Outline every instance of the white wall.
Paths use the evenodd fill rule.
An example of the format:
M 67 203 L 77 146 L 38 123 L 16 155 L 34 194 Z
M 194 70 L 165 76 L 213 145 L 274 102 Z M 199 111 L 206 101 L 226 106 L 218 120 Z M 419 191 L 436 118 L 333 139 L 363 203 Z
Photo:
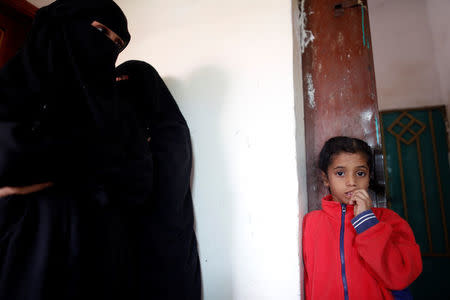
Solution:
M 302 36 L 301 31 L 303 24 L 301 25 L 299 3 L 295 0 L 292 1 L 293 19 L 293 52 L 294 90 L 296 121 L 297 165 L 299 200 L 299 215 L 301 220 L 308 211 L 307 190 L 306 158 L 304 108 L 303 86 L 302 63 L 301 56 L 302 54 L 301 47 Z M 300 255 L 300 272 L 301 294 L 304 295 L 304 284 L 304 273 L 302 257 L 302 245 L 300 245 L 299 253 Z M 299 236 L 301 236 L 302 230 L 302 224 L 300 221 L 299 232 Z
M 427 13 L 430 26 L 433 45 L 435 64 L 439 79 L 441 97 L 443 101 L 447 106 L 447 116 L 450 120 L 450 19 L 448 15 L 450 11 L 450 0 L 427 0 Z
M 447 105 L 447 112 L 450 99 L 450 20 L 447 15 L 450 10 L 450 0 L 368 0 L 369 10 L 379 106 L 380 110 L 384 110 L 411 107 L 419 107 L 441 105 Z
M 195 1 L 161 0 L 117 0 L 129 19 L 132 41 L 119 60 L 140 59 L 148 61 L 159 71 L 177 100 L 191 128 L 194 156 L 193 194 L 203 277 L 205 299 L 216 300 L 247 299 L 299 299 L 300 282 L 298 234 L 299 208 L 296 153 L 293 75 L 292 9 L 290 0 L 234 0 L 222 1 L 200 0 Z

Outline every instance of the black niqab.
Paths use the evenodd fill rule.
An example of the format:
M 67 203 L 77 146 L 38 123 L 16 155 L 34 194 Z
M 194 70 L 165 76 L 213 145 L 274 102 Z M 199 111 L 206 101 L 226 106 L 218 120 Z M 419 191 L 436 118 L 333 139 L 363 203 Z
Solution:
M 191 300 L 199 300 L 201 296 L 201 278 L 196 236 L 194 230 L 194 217 L 190 186 L 190 179 L 192 163 L 192 154 L 189 128 L 174 99 L 163 81 L 155 69 L 147 63 L 139 61 L 128 61 L 117 67 L 118 76 L 126 75 L 129 79 L 120 81 L 118 85 L 122 101 L 126 102 L 134 106 L 139 124 L 149 142 L 148 156 L 152 156 L 153 164 L 153 184 L 152 195 L 134 219 L 136 246 L 138 250 L 137 254 L 138 266 L 137 273 L 140 299 Z
M 126 19 L 119 7 L 114 2 L 107 0 L 59 0 L 37 12 L 34 25 L 24 46 L 17 55 L 0 70 L 0 161 L 0 186 L 9 185 L 24 185 L 51 180 L 57 180 L 68 175 L 67 169 L 77 173 L 96 172 L 110 165 L 120 151 L 120 138 L 126 134 L 121 126 L 121 118 L 115 90 L 114 67 L 119 52 L 117 46 L 108 37 L 91 26 L 92 21 L 97 20 L 114 31 L 128 44 L 129 38 Z
M 144 147 L 134 138 L 130 140 L 129 131 L 134 132 L 133 121 L 129 115 L 123 115 L 116 92 L 114 64 L 119 51 L 110 39 L 89 24 L 95 20 L 110 28 L 128 44 L 129 38 L 126 19 L 119 7 L 111 0 L 59 0 L 38 11 L 32 29 L 24 46 L 15 57 L 0 70 L 0 186 L 17 186 L 53 181 L 55 186 L 33 194 L 8 196 L 0 199 L 0 299 L 46 300 L 51 299 L 133 299 L 131 251 L 122 218 L 127 214 L 128 193 L 132 200 L 138 202 L 149 194 L 151 185 L 144 184 L 151 179 L 151 159 L 139 154 Z M 124 149 L 135 156 L 124 156 Z

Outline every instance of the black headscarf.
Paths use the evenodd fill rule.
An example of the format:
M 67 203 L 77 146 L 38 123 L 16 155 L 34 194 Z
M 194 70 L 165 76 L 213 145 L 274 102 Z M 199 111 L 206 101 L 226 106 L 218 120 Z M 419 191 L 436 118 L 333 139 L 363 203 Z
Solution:
M 119 81 L 119 91 L 122 101 L 129 103 L 134 106 L 137 113 L 137 119 L 149 143 L 148 155 L 152 157 L 153 163 L 153 182 L 152 197 L 148 199 L 135 220 L 135 240 L 137 241 L 138 277 L 140 299 L 199 300 L 201 293 L 200 267 L 197 249 L 197 244 L 194 228 L 194 217 L 190 186 L 190 179 L 192 163 L 192 155 L 190 135 L 188 126 L 174 99 L 162 79 L 153 67 L 143 61 L 128 61 L 117 67 L 118 76 L 128 75 L 128 80 Z
M 65 176 L 93 172 L 104 173 L 121 152 L 121 140 L 127 130 L 123 128 L 115 89 L 114 70 L 119 48 L 104 34 L 90 25 L 94 19 L 111 29 L 123 39 L 126 45 L 130 40 L 125 16 L 118 6 L 111 0 L 58 0 L 52 4 L 38 10 L 32 29 L 24 46 L 13 59 L 0 70 L 0 186 L 11 185 L 23 185 L 64 178 Z

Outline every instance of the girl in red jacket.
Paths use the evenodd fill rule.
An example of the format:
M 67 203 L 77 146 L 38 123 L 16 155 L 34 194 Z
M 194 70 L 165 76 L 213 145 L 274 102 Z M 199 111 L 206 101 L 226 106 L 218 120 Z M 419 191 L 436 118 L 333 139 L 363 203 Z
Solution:
M 303 219 L 303 254 L 305 274 L 305 291 L 306 299 L 356 300 L 361 299 L 394 299 L 396 294 L 395 290 L 402 290 L 408 287 L 422 271 L 421 253 L 410 227 L 401 217 L 389 209 L 372 207 L 372 201 L 369 196 L 368 191 L 372 166 L 372 150 L 366 143 L 358 139 L 346 137 L 334 137 L 327 141 L 320 152 L 319 163 L 323 181 L 331 193 L 322 199 L 322 209 L 308 213 Z

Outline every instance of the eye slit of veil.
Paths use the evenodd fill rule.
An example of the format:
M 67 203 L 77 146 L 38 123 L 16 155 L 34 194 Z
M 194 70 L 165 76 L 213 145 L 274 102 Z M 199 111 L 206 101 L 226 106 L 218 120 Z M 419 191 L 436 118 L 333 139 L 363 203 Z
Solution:
M 91 24 L 91 26 L 92 26 L 98 30 L 106 35 L 110 40 L 116 44 L 119 49 L 119 51 L 122 51 L 125 45 L 125 43 L 122 38 L 113 31 L 106 26 L 99 22 L 94 20 Z
M 116 77 L 116 82 L 118 82 L 124 80 L 128 80 L 129 78 L 129 76 L 125 74 L 121 75 L 120 75 Z

